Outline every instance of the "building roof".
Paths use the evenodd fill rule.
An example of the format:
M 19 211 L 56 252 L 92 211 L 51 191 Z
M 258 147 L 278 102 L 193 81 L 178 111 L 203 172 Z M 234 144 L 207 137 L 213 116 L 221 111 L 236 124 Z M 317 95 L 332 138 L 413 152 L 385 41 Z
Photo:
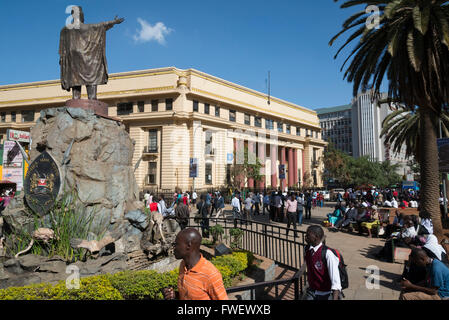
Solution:
M 324 114 L 337 112 L 351 109 L 352 107 L 351 103 L 346 105 L 344 105 L 333 107 L 323 108 L 315 109 L 317 115 L 321 115 Z

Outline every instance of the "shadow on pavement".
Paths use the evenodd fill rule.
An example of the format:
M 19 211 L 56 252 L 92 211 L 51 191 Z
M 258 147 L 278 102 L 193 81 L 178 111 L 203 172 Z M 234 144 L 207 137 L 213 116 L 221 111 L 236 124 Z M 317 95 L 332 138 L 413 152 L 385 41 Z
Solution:
M 370 244 L 369 246 L 358 251 L 364 256 L 364 257 L 379 260 L 376 258 L 376 254 L 384 247 L 378 245 Z
M 383 287 L 391 289 L 395 291 L 401 291 L 401 289 L 400 285 L 398 281 L 400 279 L 400 275 L 386 271 L 382 270 L 379 270 L 379 276 L 383 276 L 385 278 L 389 279 L 388 281 L 382 280 L 379 281 L 379 285 Z M 366 279 L 370 276 L 368 274 L 363 277 Z M 365 272 L 365 268 L 359 268 L 360 270 L 364 270 Z

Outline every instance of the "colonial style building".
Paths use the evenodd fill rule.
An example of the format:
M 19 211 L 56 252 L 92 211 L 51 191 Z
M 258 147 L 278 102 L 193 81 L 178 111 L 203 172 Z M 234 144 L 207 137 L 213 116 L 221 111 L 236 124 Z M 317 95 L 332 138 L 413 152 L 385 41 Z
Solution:
M 173 189 L 177 186 L 183 190 L 216 188 L 227 185 L 232 164 L 242 160 L 243 149 L 248 148 L 250 156 L 257 156 L 263 165 L 263 181 L 246 181 L 246 188 L 299 187 L 304 183 L 304 177 L 309 177 L 310 186 L 322 187 L 321 173 L 323 168 L 319 160 L 326 145 L 321 136 L 321 129 L 316 112 L 271 96 L 269 104 L 266 95 L 193 69 L 183 70 L 171 67 L 166 68 L 110 74 L 108 85 L 98 86 L 98 99 L 109 104 L 108 115 L 120 118 L 135 141 L 133 164 L 138 164 L 135 174 L 140 189 Z M 29 130 L 38 118 L 41 109 L 64 106 L 65 102 L 71 98 L 71 93 L 61 89 L 59 80 L 0 86 L 0 134 L 5 141 L 6 129 Z M 285 177 L 279 175 L 279 168 L 285 169 Z

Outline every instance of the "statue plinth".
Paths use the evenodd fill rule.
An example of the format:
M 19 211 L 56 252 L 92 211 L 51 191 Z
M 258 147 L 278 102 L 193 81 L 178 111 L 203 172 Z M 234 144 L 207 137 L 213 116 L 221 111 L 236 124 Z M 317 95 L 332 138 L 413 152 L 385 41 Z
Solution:
M 109 105 L 108 104 L 98 100 L 82 99 L 72 99 L 66 101 L 65 106 L 67 107 L 80 108 L 93 111 L 96 115 L 109 119 L 117 121 L 121 121 L 121 119 L 115 117 L 109 116 L 108 115 L 108 109 Z

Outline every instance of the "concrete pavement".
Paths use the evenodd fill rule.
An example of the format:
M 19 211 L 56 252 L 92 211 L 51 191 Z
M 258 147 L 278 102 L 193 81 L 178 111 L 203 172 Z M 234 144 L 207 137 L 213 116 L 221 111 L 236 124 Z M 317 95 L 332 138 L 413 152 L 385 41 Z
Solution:
M 380 238 L 370 238 L 356 234 L 341 232 L 330 232 L 327 228 L 323 228 L 325 232 L 326 242 L 328 246 L 339 250 L 342 254 L 347 265 L 347 269 L 349 278 L 349 288 L 344 290 L 345 300 L 398 300 L 400 292 L 400 287 L 397 281 L 403 270 L 403 263 L 391 263 L 379 261 L 372 255 L 383 247 L 385 240 Z M 326 214 L 332 211 L 331 207 L 320 208 L 312 209 L 312 220 L 304 220 L 300 230 L 306 230 L 309 225 L 316 224 L 321 224 L 326 218 Z M 369 281 L 368 276 L 371 280 L 375 269 L 377 272 L 377 281 Z M 378 286 L 374 286 L 377 282 Z

